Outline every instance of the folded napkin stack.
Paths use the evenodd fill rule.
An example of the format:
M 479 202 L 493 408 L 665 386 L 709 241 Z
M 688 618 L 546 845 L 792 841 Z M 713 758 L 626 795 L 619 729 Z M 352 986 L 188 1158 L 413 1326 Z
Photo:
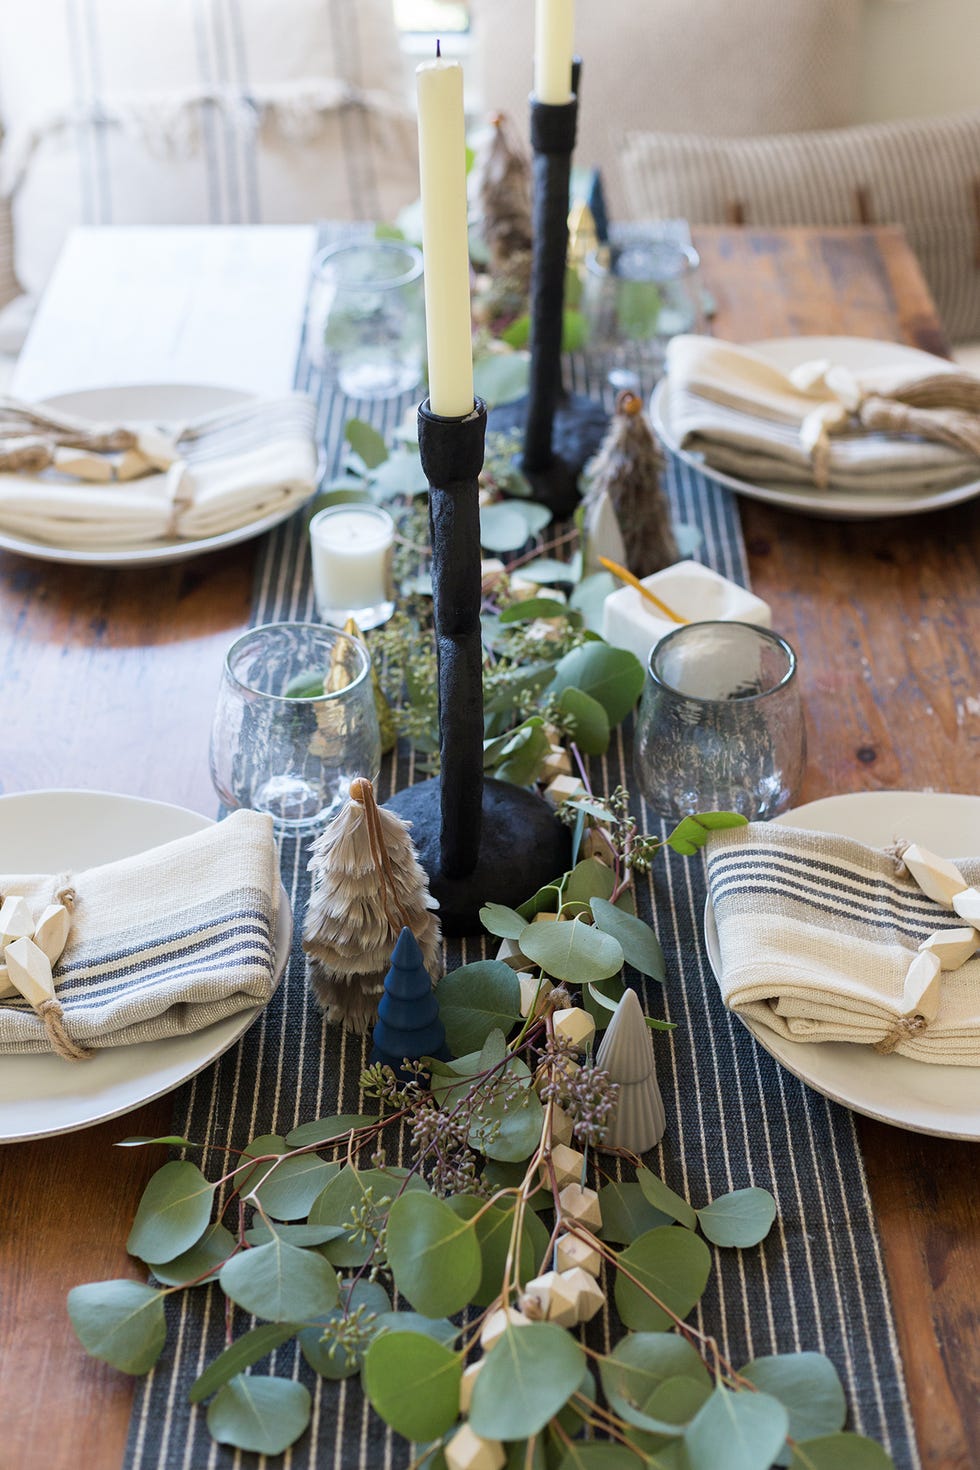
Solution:
M 119 548 L 156 541 L 205 538 L 218 535 L 298 505 L 312 495 L 316 484 L 315 405 L 306 395 L 292 394 L 277 399 L 257 399 L 174 426 L 94 424 L 0 399 L 0 528 L 9 533 L 67 548 Z
M 980 472 L 980 378 L 936 357 L 928 367 L 901 354 L 892 364 L 859 373 L 825 359 L 807 361 L 787 374 L 756 352 L 709 338 L 687 335 L 672 339 L 667 352 L 669 419 L 680 446 L 703 457 L 709 465 L 752 483 L 810 483 L 819 490 L 878 493 L 927 493 L 964 483 Z
M 71 918 L 67 941 L 53 972 L 55 998 L 60 1004 L 60 1027 L 70 1047 L 54 1046 L 62 1055 L 189 1034 L 242 1010 L 267 1003 L 273 991 L 275 938 L 280 889 L 277 857 L 270 817 L 242 810 L 218 824 L 136 856 L 74 874 L 0 876 L 0 893 L 6 901 L 21 895 L 35 917 L 70 894 Z M 28 1001 L 0 985 L 0 1054 L 50 1052 L 53 1048 L 50 1030 Z
M 795 1042 L 843 1041 L 861 1043 L 933 1063 L 980 1066 L 980 956 L 968 942 L 965 950 L 974 956 L 937 976 L 935 1015 L 928 1019 L 909 1015 L 906 982 L 920 946 L 938 932 L 964 931 L 964 918 L 928 896 L 896 856 L 841 837 L 754 822 L 745 827 L 713 835 L 707 849 L 709 892 L 717 927 L 721 964 L 720 986 L 725 1004 L 738 1014 Z M 964 883 L 980 887 L 980 858 L 955 860 Z

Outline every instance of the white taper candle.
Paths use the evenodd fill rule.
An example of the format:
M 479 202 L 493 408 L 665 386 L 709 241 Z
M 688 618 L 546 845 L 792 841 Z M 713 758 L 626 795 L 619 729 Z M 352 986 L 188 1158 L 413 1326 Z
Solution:
M 462 417 L 472 412 L 474 405 L 466 173 L 466 157 L 462 70 L 459 63 L 442 60 L 437 53 L 437 59 L 417 67 L 417 87 L 424 274 L 430 407 L 440 417 Z
M 571 96 L 571 82 L 574 36 L 574 0 L 535 0 L 534 95 L 539 102 L 559 105 L 569 103 Z

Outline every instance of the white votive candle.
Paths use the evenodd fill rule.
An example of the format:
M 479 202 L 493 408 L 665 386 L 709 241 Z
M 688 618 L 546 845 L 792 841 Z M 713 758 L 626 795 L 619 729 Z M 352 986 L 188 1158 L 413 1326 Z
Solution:
M 686 622 L 721 621 L 749 623 L 766 627 L 772 626 L 769 605 L 749 591 L 702 564 L 687 559 L 642 579 L 644 585 Z M 652 650 L 662 638 L 680 625 L 664 616 L 631 586 L 624 586 L 609 594 L 603 606 L 601 634 L 609 644 L 633 652 L 646 667 Z
M 393 518 L 380 507 L 362 504 L 340 504 L 321 511 L 312 518 L 309 526 L 315 599 L 319 617 L 324 621 L 340 626 L 351 616 L 363 631 L 386 621 L 393 611 L 391 567 L 395 528 Z

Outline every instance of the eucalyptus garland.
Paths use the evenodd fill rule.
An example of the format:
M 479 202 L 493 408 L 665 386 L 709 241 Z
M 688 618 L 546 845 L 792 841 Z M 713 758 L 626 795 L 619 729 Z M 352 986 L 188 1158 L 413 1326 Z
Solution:
M 225 1152 L 223 1173 L 209 1180 L 192 1156 L 205 1145 L 183 1137 L 125 1139 L 123 1146 L 166 1144 L 182 1152 L 152 1175 L 139 1205 L 126 1247 L 148 1266 L 156 1285 L 118 1279 L 77 1286 L 67 1300 L 74 1329 L 88 1352 L 133 1375 L 149 1372 L 166 1344 L 165 1299 L 179 1292 L 215 1285 L 224 1295 L 229 1342 L 189 1389 L 216 1441 L 267 1455 L 278 1455 L 307 1431 L 311 1396 L 297 1380 L 248 1371 L 293 1337 L 310 1369 L 331 1381 L 358 1376 L 373 1411 L 415 1446 L 414 1469 L 449 1470 L 468 1464 L 577 1470 L 768 1470 L 774 1462 L 798 1470 L 877 1470 L 892 1463 L 876 1443 L 843 1431 L 847 1408 L 837 1372 L 826 1356 L 805 1351 L 732 1364 L 713 1339 L 686 1321 L 706 1289 L 713 1259 L 707 1244 L 748 1251 L 768 1235 L 776 1206 L 768 1191 L 752 1187 L 693 1204 L 674 1192 L 638 1158 L 615 1150 L 632 1177 L 616 1179 L 601 1146 L 617 1090 L 576 1036 L 602 1029 L 621 990 L 624 963 L 657 982 L 665 977 L 655 932 L 632 912 L 630 871 L 646 866 L 663 844 L 636 835 L 622 791 L 607 800 L 588 792 L 564 813 L 581 837 L 598 833 L 606 861 L 586 855 L 517 910 L 488 904 L 481 917 L 510 955 L 450 971 L 435 990 L 453 1060 L 423 1059 L 406 1084 L 380 1064 L 362 1073 L 362 1096 L 377 1112 L 324 1118 Z M 681 853 L 696 852 L 713 829 L 742 821 L 730 813 L 686 818 L 665 842 Z M 624 1333 L 607 1353 L 580 1328 L 609 1296 Z M 588 1009 L 596 1027 L 567 1024 Z

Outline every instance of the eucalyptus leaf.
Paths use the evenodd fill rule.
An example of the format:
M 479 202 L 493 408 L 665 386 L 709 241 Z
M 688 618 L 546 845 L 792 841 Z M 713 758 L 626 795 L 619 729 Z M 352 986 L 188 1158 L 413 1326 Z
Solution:
M 265 1158 L 271 1155 L 279 1156 L 287 1152 L 286 1139 L 278 1135 L 260 1135 L 249 1142 L 243 1152 L 243 1159 Z M 274 1159 L 269 1158 L 264 1162 L 251 1168 L 241 1168 L 235 1175 L 234 1183 L 237 1190 L 243 1196 L 258 1186 L 261 1181 L 273 1166 Z
M 488 715 L 507 712 L 526 696 L 539 694 L 552 679 L 555 666 L 553 662 L 542 661 L 534 664 L 525 665 L 494 676 L 487 690 L 485 698 L 485 711 Z
M 480 910 L 479 917 L 485 929 L 490 933 L 501 938 L 518 939 L 525 927 L 525 920 L 514 910 L 498 903 L 487 903 Z
M 118 1147 L 136 1147 L 157 1144 L 175 1147 L 191 1147 L 195 1148 L 204 1146 L 178 1135 L 153 1136 L 135 1135 L 117 1141 L 113 1146 Z
M 535 1322 L 518 1328 L 508 1326 L 487 1354 L 473 1388 L 469 1419 L 473 1431 L 486 1439 L 521 1440 L 539 1433 L 577 1390 L 586 1365 L 583 1350 L 572 1334 L 553 1323 Z
M 653 1391 L 643 1404 L 643 1412 L 656 1424 L 684 1428 L 692 1421 L 706 1403 L 712 1392 L 712 1385 L 686 1376 L 676 1376 L 666 1380 Z
M 790 1470 L 894 1470 L 893 1462 L 880 1445 L 874 1441 L 853 1433 L 839 1433 L 807 1441 L 794 1447 L 793 1457 L 790 1463 Z
M 592 914 L 597 927 L 616 938 L 622 949 L 626 963 L 646 976 L 662 983 L 665 978 L 665 962 L 662 949 L 656 934 L 650 926 L 635 916 L 624 912 L 605 898 L 595 896 L 591 901 Z
M 563 902 L 578 901 L 588 906 L 595 895 L 608 898 L 614 890 L 615 880 L 612 869 L 596 857 L 589 857 L 579 862 L 569 873 L 563 886 Z
M 291 1379 L 240 1375 L 221 1388 L 208 1408 L 207 1425 L 210 1434 L 217 1442 L 264 1455 L 278 1455 L 299 1438 L 309 1424 L 312 1398 L 304 1385 Z
M 140 1375 L 147 1373 L 157 1360 L 166 1340 L 166 1326 L 162 1293 L 147 1285 L 129 1280 L 121 1279 L 89 1283 L 75 1287 L 68 1293 L 67 1306 L 71 1323 L 82 1345 L 89 1354 L 126 1373 Z
M 504 328 L 500 335 L 502 340 L 515 349 L 526 347 L 530 341 L 531 327 L 530 316 L 526 312 L 517 317 Z
M 245 1232 L 245 1240 L 250 1245 L 265 1245 L 277 1238 L 289 1244 L 303 1248 L 307 1248 L 322 1245 L 347 1233 L 342 1226 L 336 1226 L 300 1224 L 277 1224 L 274 1230 L 260 1221 Z
M 550 912 L 557 913 L 561 900 L 564 877 L 542 887 L 529 899 L 520 905 L 517 911 L 529 924 L 538 912 Z
M 590 925 L 574 920 L 529 924 L 519 941 L 522 952 L 555 979 L 577 984 L 600 981 L 618 973 L 623 963 L 623 953 L 618 941 Z
M 833 1363 L 825 1355 L 815 1352 L 803 1352 L 756 1358 L 740 1370 L 740 1374 L 760 1390 L 779 1400 L 789 1414 L 789 1436 L 795 1441 L 805 1441 L 829 1435 L 843 1428 L 847 1411 L 844 1391 Z
M 544 585 L 573 583 L 576 579 L 574 569 L 571 563 L 547 557 L 533 559 L 521 568 L 521 575 L 527 579 L 536 583 L 540 586 Z
M 788 1428 L 788 1416 L 782 1405 L 768 1394 L 745 1391 L 733 1392 L 719 1385 L 685 1431 L 685 1448 L 693 1470 L 715 1470 L 722 1464 L 729 1470 L 768 1470 L 785 1441 Z
M 703 847 L 713 831 L 732 829 L 746 825 L 747 819 L 742 815 L 731 812 L 707 812 L 684 817 L 671 833 L 666 840 L 668 845 L 683 856 L 692 856 Z
M 264 1211 L 275 1219 L 289 1221 L 305 1219 L 313 1203 L 330 1179 L 336 1175 L 341 1165 L 335 1162 L 325 1162 L 314 1153 L 285 1156 L 261 1182 L 254 1195 Z
M 566 1446 L 557 1470 L 639 1470 L 643 1463 L 633 1451 L 624 1446 L 598 1441 L 573 1441 Z
M 596 1024 L 597 1030 L 606 1030 L 626 988 L 620 977 L 615 976 L 601 982 L 587 984 L 583 990 L 580 1003 L 592 1017 Z
M 312 1121 L 300 1125 L 285 1136 L 285 1143 L 293 1149 L 326 1143 L 348 1135 L 351 1131 L 372 1125 L 378 1121 L 377 1117 L 360 1114 L 354 1115 L 340 1115 Z
M 345 439 L 352 449 L 363 461 L 369 470 L 374 469 L 388 459 L 388 450 L 383 436 L 373 426 L 362 420 L 353 417 L 345 426 Z
M 617 726 L 633 708 L 643 688 L 645 673 L 640 661 L 631 653 L 598 640 L 585 643 L 567 653 L 558 662 L 550 692 L 559 695 L 567 688 L 574 687 L 589 695 L 603 706 L 611 726 Z
M 480 1101 L 469 1132 L 469 1143 L 487 1157 L 506 1162 L 517 1162 L 528 1158 L 540 1141 L 543 1124 L 543 1107 L 532 1085 L 524 1062 L 514 1061 L 507 1070 L 511 1077 L 522 1072 L 528 1080 L 522 1090 L 516 1092 L 509 1078 L 506 1090 L 501 1084 L 490 1090 L 488 1101 Z
M 523 499 L 516 503 L 511 502 L 513 508 L 523 515 L 528 527 L 529 535 L 537 535 L 549 525 L 553 519 L 552 513 L 547 507 L 536 501 L 527 499 Z
M 428 492 L 429 485 L 417 451 L 401 449 L 392 455 L 371 472 L 370 481 L 374 499 L 390 500 L 396 496 L 412 497 Z
M 610 737 L 609 719 L 602 704 L 590 695 L 575 687 L 566 687 L 559 696 L 558 705 L 567 718 L 569 735 L 583 753 L 591 756 L 604 754 L 608 748 Z
M 365 1393 L 375 1410 L 395 1432 L 411 1440 L 423 1442 L 444 1434 L 457 1420 L 459 1413 L 459 1395 L 463 1361 L 459 1354 L 427 1335 L 406 1332 L 397 1334 L 381 1333 L 372 1341 L 365 1356 L 362 1377 Z
M 188 1161 L 172 1161 L 163 1165 L 150 1179 L 143 1193 L 126 1246 L 129 1252 L 147 1261 L 163 1262 L 171 1260 L 188 1249 L 200 1238 L 209 1223 L 215 1186 L 206 1179 L 197 1165 Z
M 655 1174 L 644 1166 L 637 1169 L 637 1180 L 645 1196 L 654 1207 L 690 1230 L 696 1230 L 698 1217 L 696 1211 L 689 1203 L 669 1187 Z
M 501 961 L 483 959 L 450 972 L 437 984 L 436 995 L 449 1049 L 457 1055 L 480 1049 L 491 1032 L 496 1028 L 508 1033 L 520 1016 L 520 986 L 513 969 Z
M 525 352 L 492 353 L 479 358 L 473 364 L 474 394 L 483 399 L 490 408 L 514 401 L 522 396 L 527 390 L 530 374 L 530 355 Z
M 480 1252 L 475 1230 L 470 1222 L 461 1221 L 443 1201 L 429 1194 L 407 1193 L 394 1200 L 388 1215 L 387 1242 L 388 1260 L 396 1287 L 415 1309 L 429 1317 L 450 1316 L 467 1305 L 479 1285 L 482 1272 Z
M 611 593 L 617 590 L 619 584 L 616 578 L 606 570 L 587 576 L 573 589 L 570 600 L 571 606 L 582 613 L 586 627 L 597 633 L 601 633 L 605 601 Z
M 377 1322 L 378 1329 L 389 1333 L 412 1332 L 425 1334 L 444 1344 L 452 1344 L 459 1337 L 461 1329 L 445 1318 L 430 1318 L 412 1311 L 400 1310 L 381 1314 Z
M 512 1235 L 516 1205 L 503 1202 L 486 1209 L 486 1200 L 473 1195 L 459 1195 L 446 1202 L 462 1218 L 473 1218 L 481 1211 L 475 1225 L 482 1263 L 481 1281 L 472 1298 L 473 1305 L 484 1307 L 494 1302 L 500 1293 L 500 1286 Z M 537 1275 L 548 1250 L 549 1234 L 534 1211 L 524 1211 L 517 1270 L 521 1280 L 527 1280 Z
M 220 1285 L 227 1296 L 238 1305 L 255 1316 L 274 1322 L 297 1322 L 328 1313 L 338 1303 L 339 1291 L 336 1273 L 321 1255 L 291 1245 L 276 1238 L 268 1244 L 241 1252 L 226 1263 L 219 1276 Z
M 217 1270 L 236 1250 L 236 1239 L 224 1225 L 217 1221 L 210 1224 L 198 1241 L 185 1252 L 165 1263 L 147 1263 L 154 1276 L 165 1285 L 183 1286 Z
M 503 609 L 499 616 L 499 620 L 502 625 L 518 624 L 533 621 L 538 618 L 550 619 L 559 617 L 567 619 L 575 613 L 565 603 L 543 596 L 536 596 L 513 603 Z
M 295 1334 L 297 1330 L 295 1324 L 264 1323 L 246 1332 L 236 1339 L 215 1358 L 193 1384 L 188 1394 L 188 1401 L 193 1404 L 202 1402 L 236 1375 L 265 1357 Z
M 670 1434 L 676 1421 L 650 1404 L 651 1396 L 664 1385 L 677 1379 L 687 1379 L 697 1388 L 710 1391 L 710 1378 L 702 1360 L 688 1341 L 676 1334 L 664 1332 L 631 1333 L 616 1344 L 611 1353 L 600 1361 L 600 1379 L 610 1408 L 629 1423 L 655 1433 Z M 664 1400 L 659 1407 L 668 1408 Z
M 519 550 L 527 542 L 529 533 L 527 522 L 517 509 L 504 502 L 497 502 L 480 508 L 480 543 L 487 550 L 504 553 Z
M 629 1245 L 618 1258 L 615 1290 L 616 1305 L 623 1323 L 634 1330 L 649 1331 L 668 1330 L 673 1318 L 645 1293 L 650 1292 L 679 1319 L 685 1318 L 703 1294 L 711 1268 L 711 1254 L 704 1242 L 689 1230 L 673 1226 L 651 1229 Z M 625 1275 L 626 1270 L 646 1288 L 645 1292 Z
M 366 1234 L 352 1221 L 368 1216 L 375 1224 L 375 1230 L 380 1229 L 386 1208 L 402 1189 L 426 1191 L 425 1183 L 416 1175 L 407 1180 L 405 1170 L 360 1170 L 349 1164 L 330 1180 L 312 1205 L 308 1218 L 309 1225 L 339 1225 L 344 1227 L 342 1235 L 324 1245 L 321 1252 L 333 1265 L 344 1267 L 361 1266 L 374 1249 L 375 1240 L 370 1228 Z
M 496 778 L 520 786 L 529 786 L 538 778 L 543 764 L 550 751 L 550 742 L 543 728 L 532 726 L 525 730 L 519 743 L 500 761 L 494 772 Z
M 603 1223 L 598 1233 L 604 1241 L 617 1244 L 629 1244 L 648 1231 L 671 1223 L 671 1217 L 656 1209 L 648 1202 L 638 1183 L 613 1181 L 599 1189 L 599 1202 Z
M 752 1187 L 732 1192 L 719 1197 L 697 1212 L 697 1220 L 705 1236 L 716 1245 L 746 1248 L 756 1245 L 768 1234 L 776 1215 L 775 1199 L 763 1188 Z

